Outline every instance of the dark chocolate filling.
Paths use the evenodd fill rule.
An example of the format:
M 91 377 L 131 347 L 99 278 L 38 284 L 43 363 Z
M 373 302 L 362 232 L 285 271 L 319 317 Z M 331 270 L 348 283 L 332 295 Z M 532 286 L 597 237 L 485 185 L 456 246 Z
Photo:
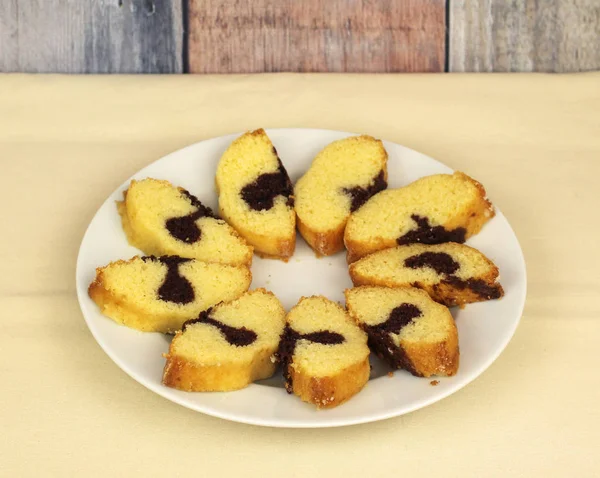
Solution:
M 351 197 L 351 212 L 353 212 L 360 208 L 367 200 L 377 193 L 383 190 L 387 187 L 387 183 L 384 177 L 384 171 L 382 170 L 371 182 L 367 187 L 357 186 L 349 188 L 343 188 L 343 192 Z
M 302 339 L 321 344 L 328 345 L 342 344 L 345 340 L 344 336 L 338 333 L 325 330 L 314 332 L 307 334 L 301 334 L 293 329 L 287 324 L 282 334 L 278 350 L 276 354 L 277 360 L 282 364 L 285 381 L 285 387 L 288 393 L 292 393 L 293 387 L 290 370 L 296 345 L 298 341 Z
M 472 278 L 464 280 L 454 276 L 449 276 L 440 282 L 448 284 L 456 288 L 461 289 L 469 288 L 482 299 L 487 300 L 497 299 L 503 296 L 503 290 L 500 284 L 487 284 L 484 280 Z
M 192 302 L 195 297 L 194 290 L 190 282 L 179 274 L 178 265 L 187 262 L 191 259 L 182 258 L 178 256 L 163 256 L 159 257 L 153 256 L 147 256 L 142 258 L 145 261 L 157 261 L 163 264 L 167 267 L 167 272 L 163 283 L 159 288 L 157 293 L 160 300 L 182 304 L 186 304 Z
M 403 262 L 405 266 L 413 269 L 420 268 L 429 267 L 435 270 L 439 274 L 450 275 L 455 273 L 460 268 L 460 264 L 453 259 L 449 254 L 441 252 L 426 252 L 409 257 Z
M 406 353 L 402 346 L 396 346 L 393 341 L 389 333 L 385 333 L 380 331 L 372 332 L 367 331 L 368 337 L 368 346 L 378 357 L 388 363 L 393 369 L 404 369 L 416 376 L 422 376 L 417 371 L 412 362 Z
M 399 334 L 403 327 L 407 326 L 416 318 L 422 315 L 421 310 L 413 304 L 403 303 L 391 311 L 387 320 L 377 325 L 362 325 L 368 335 L 368 345 L 379 357 L 388 362 L 390 366 L 396 369 L 405 369 L 415 375 L 419 375 L 402 347 L 394 344 L 390 334 Z
M 394 308 L 391 312 L 387 320 L 379 324 L 368 327 L 372 330 L 377 330 L 388 333 L 399 334 L 402 328 L 409 324 L 416 318 L 422 315 L 421 310 L 413 304 L 404 303 L 399 306 Z
M 461 227 L 451 230 L 447 230 L 442 226 L 430 226 L 428 218 L 414 214 L 410 217 L 418 226 L 414 229 L 399 237 L 396 241 L 399 245 L 403 245 L 412 243 L 437 244 L 447 242 L 452 242 L 463 243 L 466 238 L 466 229 Z
M 458 289 L 462 289 L 469 288 L 482 299 L 487 300 L 496 299 L 501 297 L 503 292 L 500 284 L 488 284 L 484 280 L 472 278 L 465 280 L 459 278 L 454 275 L 460 268 L 460 264 L 453 259 L 449 254 L 438 252 L 425 252 L 405 259 L 404 265 L 414 269 L 427 267 L 432 268 L 435 272 L 444 277 L 441 279 L 440 283 L 447 284 Z
M 261 175 L 252 182 L 248 184 L 241 189 L 241 196 L 251 209 L 258 211 L 269 210 L 273 207 L 275 198 L 280 195 L 286 197 L 288 206 L 293 207 L 294 203 L 293 192 L 293 185 L 279 157 L 277 156 L 278 163 L 278 170 L 273 173 L 266 173 Z M 273 152 L 277 155 L 277 151 L 273 146 Z
M 198 318 L 186 321 L 183 325 L 183 330 L 184 332 L 189 325 L 200 323 L 207 324 L 216 327 L 222 334 L 229 344 L 236 346 L 246 346 L 250 345 L 257 340 L 257 335 L 255 332 L 244 327 L 239 328 L 227 325 L 209 316 L 213 309 L 208 309 L 200 314 Z
M 211 209 L 205 206 L 194 196 L 184 189 L 181 193 L 188 198 L 193 206 L 197 208 L 197 210 L 185 216 L 179 217 L 171 218 L 166 221 L 165 226 L 171 236 L 185 243 L 190 244 L 197 242 L 201 239 L 201 231 L 195 222 L 202 217 L 208 217 L 217 218 Z

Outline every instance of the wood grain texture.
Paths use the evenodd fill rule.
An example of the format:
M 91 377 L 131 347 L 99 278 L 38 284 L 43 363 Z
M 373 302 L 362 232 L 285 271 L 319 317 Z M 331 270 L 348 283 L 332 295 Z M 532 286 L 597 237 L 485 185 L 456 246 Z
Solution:
M 445 0 L 314 0 L 308 1 L 286 0 L 189 0 L 189 66 L 192 73 L 240 73 L 286 71 L 307 72 L 444 72 L 445 54 Z
M 449 5 L 450 11 L 449 71 L 493 71 L 504 72 L 513 71 L 570 72 L 594 70 L 600 69 L 600 0 L 451 0 Z
M 183 71 L 182 52 L 183 35 L 182 26 L 182 10 L 180 1 L 147 0 L 0 0 L 0 71 L 79 73 L 170 73 Z

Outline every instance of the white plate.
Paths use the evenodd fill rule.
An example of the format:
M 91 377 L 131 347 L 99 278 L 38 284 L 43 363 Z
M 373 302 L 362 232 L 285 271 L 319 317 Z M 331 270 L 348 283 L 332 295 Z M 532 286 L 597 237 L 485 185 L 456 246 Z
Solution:
M 452 310 L 458 326 L 461 357 L 457 376 L 439 379 L 437 387 L 430 384 L 431 379 L 418 378 L 399 370 L 390 379 L 386 374 L 388 370 L 376 358 L 372 359 L 373 371 L 371 379 L 363 391 L 336 409 L 318 411 L 313 407 L 286 393 L 280 376 L 252 385 L 241 391 L 225 393 L 186 393 L 162 386 L 161 379 L 164 362 L 162 354 L 168 350 L 169 337 L 161 334 L 140 332 L 119 325 L 102 315 L 86 293 L 96 268 L 115 260 L 129 258 L 141 252 L 127 244 L 115 205 L 129 184 L 129 179 L 105 201 L 89 225 L 79 251 L 76 276 L 78 298 L 84 317 L 95 339 L 114 362 L 130 376 L 151 390 L 176 403 L 207 414 L 235 421 L 266 426 L 287 427 L 327 427 L 364 423 L 404 414 L 433 403 L 455 392 L 476 378 L 496 359 L 512 337 L 520 319 L 526 295 L 526 272 L 521 248 L 508 222 L 500 212 L 468 243 L 479 249 L 498 265 L 506 295 L 500 300 L 468 305 L 465 309 Z M 299 235 L 296 252 L 288 263 L 254 257 L 252 288 L 263 287 L 274 291 L 288 311 L 302 296 L 321 294 L 333 300 L 343 302 L 343 289 L 351 287 L 344 252 L 318 260 Z M 237 134 L 200 142 L 168 155 L 138 172 L 130 179 L 157 178 L 168 180 L 187 189 L 205 204 L 216 209 L 217 199 L 214 188 L 214 177 L 218 159 Z M 350 134 L 341 132 L 309 129 L 273 129 L 268 132 L 292 180 L 297 180 L 310 165 L 315 154 L 329 143 Z M 389 188 L 401 187 L 425 175 L 451 172 L 450 168 L 422 154 L 394 143 L 384 142 L 388 155 Z

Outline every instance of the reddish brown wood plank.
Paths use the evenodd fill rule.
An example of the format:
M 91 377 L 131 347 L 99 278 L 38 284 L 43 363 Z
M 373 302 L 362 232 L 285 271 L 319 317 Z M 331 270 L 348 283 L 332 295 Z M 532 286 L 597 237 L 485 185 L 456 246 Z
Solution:
M 287 71 L 311 72 L 444 72 L 445 54 L 445 0 L 252 0 L 189 0 L 188 49 L 190 73 L 241 73 Z

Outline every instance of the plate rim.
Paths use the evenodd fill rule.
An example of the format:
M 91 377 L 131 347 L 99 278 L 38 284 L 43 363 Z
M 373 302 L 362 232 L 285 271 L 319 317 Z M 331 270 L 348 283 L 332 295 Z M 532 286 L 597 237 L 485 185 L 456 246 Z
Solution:
M 527 293 L 527 271 L 525 259 L 521 245 L 510 223 L 498 207 L 494 205 L 496 216 L 504 220 L 518 247 L 518 256 L 513 259 L 518 262 L 522 278 L 523 286 L 519 291 L 519 305 L 518 316 L 510 328 L 506 329 L 505 338 L 495 352 L 477 365 L 477 371 L 455 386 L 435 395 L 431 395 L 408 406 L 398 407 L 351 418 L 339 418 L 324 422 L 312 421 L 308 422 L 292 419 L 268 419 L 261 417 L 240 416 L 209 407 L 204 407 L 200 404 L 192 404 L 181 399 L 178 395 L 168 396 L 164 392 L 162 384 L 156 384 L 137 375 L 126 362 L 122 361 L 104 342 L 86 314 L 84 302 L 87 298 L 87 288 L 83 291 L 79 283 L 82 265 L 82 251 L 94 220 L 107 203 L 137 175 L 149 167 L 174 155 L 183 154 L 204 142 L 215 140 L 232 140 L 244 133 L 237 132 L 203 139 L 166 154 L 152 161 L 136 171 L 114 189 L 98 207 L 90 220 L 82 237 L 78 250 L 75 271 L 75 283 L 79 308 L 86 324 L 94 339 L 100 347 L 117 366 L 136 382 L 165 399 L 191 410 L 222 419 L 245 424 L 277 428 L 333 428 L 374 422 L 404 415 L 426 407 L 442 400 L 464 388 L 487 371 L 503 352 L 511 341 L 522 319 Z M 366 134 L 321 128 L 287 127 L 289 128 L 263 128 L 268 133 L 275 132 L 282 133 L 315 132 L 348 136 Z M 426 154 L 393 141 L 382 139 L 383 142 L 395 145 L 428 158 L 453 172 L 452 168 L 444 163 Z

